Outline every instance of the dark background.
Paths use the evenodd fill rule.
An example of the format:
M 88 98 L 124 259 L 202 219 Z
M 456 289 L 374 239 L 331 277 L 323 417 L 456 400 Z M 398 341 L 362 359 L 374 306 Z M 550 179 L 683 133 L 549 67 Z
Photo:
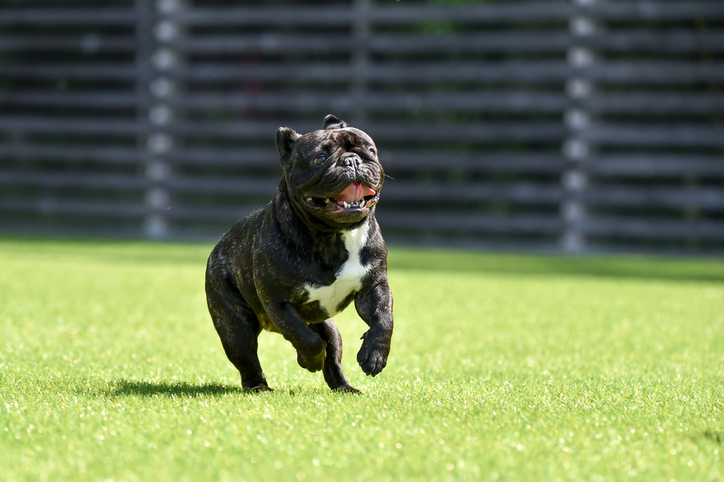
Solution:
M 700 254 L 724 252 L 724 1 L 369 1 L 300 1 L 136 0 L 4 0 L 0 6 L 0 232 L 36 235 L 81 235 L 182 240 L 215 240 L 236 220 L 268 202 L 281 174 L 274 145 L 274 131 L 283 124 L 304 133 L 321 127 L 323 117 L 331 112 L 368 132 L 376 141 L 388 176 L 377 215 L 386 238 L 393 243 L 577 252 L 634 251 Z

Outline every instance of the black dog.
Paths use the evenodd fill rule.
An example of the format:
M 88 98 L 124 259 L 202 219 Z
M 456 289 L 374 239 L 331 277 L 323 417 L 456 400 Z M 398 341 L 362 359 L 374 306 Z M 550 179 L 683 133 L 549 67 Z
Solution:
M 387 277 L 387 250 L 374 215 L 384 177 L 374 141 L 363 131 L 353 128 L 330 114 L 324 119 L 324 129 L 301 135 L 286 126 L 276 131 L 276 144 L 284 174 L 273 199 L 267 206 L 237 223 L 221 239 L 209 257 L 206 275 L 206 291 L 209 310 L 227 356 L 240 373 L 243 387 L 253 390 L 269 390 L 257 354 L 257 339 L 262 329 L 279 332 L 295 347 L 299 366 L 313 372 L 322 370 L 327 383 L 332 390 L 357 392 L 346 380 L 341 367 L 342 340 L 332 318 L 354 300 L 357 313 L 369 326 L 356 359 L 366 374 L 376 376 L 386 365 L 393 331 L 392 298 Z

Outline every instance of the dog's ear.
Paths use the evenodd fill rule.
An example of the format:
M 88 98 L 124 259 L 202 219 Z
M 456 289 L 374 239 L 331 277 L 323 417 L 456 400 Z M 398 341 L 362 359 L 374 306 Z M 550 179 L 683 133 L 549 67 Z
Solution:
M 280 127 L 277 131 L 275 137 L 276 147 L 281 159 L 286 156 L 292 151 L 294 142 L 302 136 L 289 127 Z
M 339 129 L 348 127 L 348 124 L 342 120 L 339 119 L 331 113 L 324 118 L 324 129 L 326 130 Z

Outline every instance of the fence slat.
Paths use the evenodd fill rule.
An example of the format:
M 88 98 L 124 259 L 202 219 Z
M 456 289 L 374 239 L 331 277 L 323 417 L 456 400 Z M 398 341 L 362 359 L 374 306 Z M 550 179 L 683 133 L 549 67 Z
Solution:
M 642 217 L 621 218 L 607 217 L 597 217 L 586 222 L 583 228 L 587 233 L 602 236 L 609 236 L 613 234 L 618 237 L 627 237 L 645 239 L 687 239 L 724 240 L 724 224 L 714 221 L 684 221 L 676 219 L 662 220 L 649 219 Z
M 60 64 L 54 65 L 50 64 L 40 65 L 5 63 L 7 64 L 0 64 L 0 76 L 8 78 L 45 78 L 56 79 L 60 78 L 69 79 L 83 79 L 121 81 L 135 81 L 137 73 L 135 67 L 130 64 L 117 63 L 106 65 Z
M 672 31 L 629 30 L 621 32 L 615 32 L 596 35 L 584 38 L 578 43 L 595 49 L 609 51 L 617 51 L 629 53 L 635 52 L 670 53 L 695 53 L 700 51 L 721 52 L 724 48 L 724 33 L 718 32 L 694 32 L 686 30 Z
M 14 199 L 0 199 L 0 209 L 9 212 L 31 214 L 41 214 L 45 216 L 57 215 L 59 214 L 76 217 L 93 216 L 121 218 L 141 218 L 148 212 L 145 204 L 113 201 L 102 201 L 96 200 L 78 201 L 60 200 L 47 198 L 37 199 Z
M 397 139 L 413 139 L 417 138 L 440 141 L 464 141 L 480 143 L 504 140 L 526 142 L 536 141 L 543 142 L 559 142 L 566 136 L 566 129 L 558 123 L 550 122 L 525 123 L 519 122 L 506 122 L 472 123 L 457 125 L 429 123 L 413 125 L 379 122 L 370 130 L 375 138 L 383 141 Z M 207 136 L 217 138 L 268 138 L 279 126 L 278 124 L 246 122 L 184 122 L 170 125 L 166 129 L 188 136 Z M 42 122 L 38 119 L 37 124 L 28 120 L 20 128 L 30 129 L 35 128 L 40 129 L 51 126 L 69 132 L 88 127 L 93 121 L 75 121 L 61 126 L 52 121 Z M 111 125 L 95 125 L 94 129 L 98 132 L 106 132 L 113 127 L 130 131 L 139 127 L 128 123 L 118 122 Z M 322 126 L 304 123 L 298 128 L 299 132 L 307 132 L 319 129 Z M 0 128 L 4 122 L 0 117 Z
M 415 125 L 407 125 L 379 123 L 374 127 L 375 137 L 381 139 L 419 138 L 439 140 L 485 142 L 506 140 L 521 141 L 559 142 L 566 134 L 566 128 L 554 122 L 523 123 L 519 122 L 492 122 L 460 125 L 437 124 Z M 43 117 L 10 117 L 2 116 L 0 120 L 0 128 L 7 131 L 36 132 L 56 132 L 63 133 L 127 135 L 141 132 L 148 127 L 144 123 L 128 120 L 79 118 L 70 120 L 66 119 Z M 159 130 L 166 130 L 189 136 L 208 136 L 218 138 L 236 137 L 241 138 L 270 138 L 272 133 L 279 127 L 279 123 L 233 122 L 180 122 L 165 126 Z M 298 131 L 307 132 L 319 129 L 322 126 L 303 123 Z M 600 132 L 591 136 L 603 136 Z
M 18 92 L 0 92 L 0 102 L 9 105 L 32 106 L 58 106 L 73 107 L 96 108 L 129 108 L 133 106 L 138 99 L 137 95 L 133 93 L 125 91 L 115 91 L 80 93 L 67 93 L 35 91 L 22 91 Z
M 717 32 L 696 32 L 684 31 L 662 32 L 642 30 L 634 30 L 602 34 L 586 37 L 579 41 L 570 33 L 563 31 L 485 33 L 440 35 L 425 37 L 413 34 L 398 34 L 378 35 L 371 39 L 368 47 L 371 51 L 379 53 L 436 53 L 453 51 L 458 52 L 510 52 L 547 53 L 564 52 L 574 41 L 581 45 L 605 51 L 644 52 L 669 52 L 676 53 L 697 52 L 702 50 L 717 52 L 724 50 L 724 34 Z M 291 37 L 287 43 L 292 43 Z
M 720 112 L 724 111 L 724 94 L 714 93 L 666 93 L 631 92 L 627 93 L 616 93 L 594 94 L 586 102 L 586 107 L 599 114 L 608 113 L 646 114 L 665 114 L 680 113 L 703 114 Z
M 596 186 L 587 191 L 583 196 L 586 202 L 595 206 L 621 206 L 630 208 L 639 207 L 664 207 L 674 209 L 687 209 L 698 208 L 716 211 L 724 211 L 724 189 L 702 187 L 677 189 L 673 188 L 650 188 L 615 186 L 600 187 Z
M 8 52 L 29 52 L 40 51 L 81 52 L 85 54 L 95 54 L 107 52 L 117 52 L 132 53 L 136 47 L 134 36 L 112 36 L 89 34 L 81 37 L 51 36 L 0 36 L 0 50 Z
M 0 116 L 0 129 L 10 132 L 43 132 L 89 134 L 134 135 L 144 130 L 144 125 L 133 120 L 129 120 L 101 118 L 96 119 L 86 118 L 70 119 L 46 117 L 16 117 Z
M 565 162 L 560 154 L 540 153 L 513 154 L 497 153 L 460 153 L 451 156 L 448 151 L 436 150 L 408 150 L 387 155 L 383 150 L 380 154 L 387 170 L 391 171 L 404 169 L 409 170 L 432 170 L 447 171 L 456 169 L 471 173 L 498 172 L 502 173 L 515 172 L 525 172 L 539 174 L 553 174 L 562 172 Z M 390 172 L 393 176 L 395 172 Z
M 364 47 L 375 53 L 423 53 L 428 54 L 453 51 L 462 52 L 564 52 L 573 42 L 573 36 L 567 32 L 553 31 L 526 33 L 515 32 L 507 33 L 484 33 L 445 35 L 422 37 L 412 34 L 381 34 L 370 39 Z M 242 53 L 248 51 L 263 53 L 305 52 L 314 53 L 348 52 L 361 46 L 347 35 L 301 34 L 282 34 L 270 33 L 259 35 L 209 35 L 188 37 L 179 41 L 165 42 L 168 46 L 189 53 Z M 587 37 L 580 41 L 581 45 L 603 50 L 634 52 L 695 52 L 703 50 L 718 52 L 724 50 L 724 34 L 717 32 L 694 33 L 686 31 L 661 33 L 653 31 L 638 30 Z M 0 40 L 0 47 L 4 44 L 17 48 L 38 45 L 52 46 L 52 41 L 40 39 L 28 40 L 26 45 Z M 54 47 L 59 48 L 64 45 L 80 46 L 82 41 L 66 41 Z M 121 46 L 120 41 L 108 41 L 108 48 Z
M 381 5 L 369 13 L 373 23 L 386 25 L 399 25 L 414 24 L 431 21 L 444 22 L 477 23 L 493 23 L 509 21 L 537 21 L 566 20 L 573 11 L 573 7 L 567 2 L 557 1 L 540 4 L 540 2 L 523 1 L 514 3 L 506 2 L 499 2 L 482 5 L 473 4 L 444 6 L 440 5 L 425 4 L 413 9 L 407 8 L 402 5 Z
M 660 125 L 658 126 L 620 123 L 606 125 L 600 124 L 581 132 L 582 137 L 592 141 L 614 145 L 665 146 L 706 146 L 717 147 L 724 146 L 724 126 L 699 125 L 683 124 L 675 126 Z
M 347 53 L 353 49 L 355 45 L 353 40 L 348 35 L 338 34 L 289 34 L 267 33 L 269 34 L 245 35 L 221 35 L 189 36 L 177 41 L 165 42 L 164 44 L 173 49 L 190 54 L 221 54 L 225 53 L 240 54 L 251 52 L 258 54 L 306 53 L 311 54 Z
M 351 8 L 331 5 L 319 6 L 298 5 L 293 8 L 286 8 L 259 6 L 255 7 L 241 7 L 237 6 L 225 7 L 198 7 L 185 9 L 169 13 L 166 18 L 188 25 L 197 26 L 256 26 L 260 25 L 281 26 L 317 26 L 332 27 L 348 25 L 353 21 L 354 13 Z
M 669 154 L 653 155 L 640 154 L 642 155 L 603 155 L 598 157 L 595 162 L 587 166 L 588 170 L 598 175 L 615 176 L 632 176 L 648 178 L 658 176 L 709 176 L 724 175 L 724 163 L 721 156 L 683 155 L 678 156 Z
M 557 235 L 562 229 L 562 223 L 559 217 L 542 215 L 532 216 L 513 216 L 449 213 L 420 212 L 412 211 L 396 211 L 388 208 L 384 210 L 380 209 L 377 216 L 382 226 L 393 226 L 397 229 L 406 229 L 421 232 L 428 232 L 441 231 L 451 233 L 508 233 Z
M 428 22 L 494 23 L 504 21 L 526 21 L 565 20 L 574 10 L 567 2 L 548 3 L 544 5 L 531 1 L 514 4 L 493 3 L 483 6 L 471 4 L 463 6 L 440 6 L 420 4 L 411 9 L 404 6 L 376 5 L 367 14 L 368 20 L 374 24 L 385 25 L 405 25 Z M 185 24 L 201 26 L 220 25 L 251 25 L 268 24 L 284 26 L 294 25 L 309 26 L 336 26 L 350 24 L 354 18 L 354 11 L 350 8 L 329 5 L 321 6 L 300 6 L 290 9 L 270 7 L 236 7 L 224 8 L 198 7 L 175 13 L 168 17 Z
M 520 91 L 512 91 L 495 94 L 457 93 L 428 95 L 412 93 L 391 94 L 372 92 L 367 95 L 366 110 L 376 112 L 403 111 L 423 111 L 446 112 L 452 110 L 466 112 L 516 112 L 520 113 L 541 112 L 562 112 L 569 101 L 566 96 L 554 91 L 535 93 Z M 257 109 L 269 111 L 291 109 L 298 111 L 315 111 L 327 109 L 345 111 L 352 109 L 354 101 L 346 93 L 326 94 L 311 90 L 292 94 L 262 93 L 247 94 L 239 93 L 224 93 L 190 94 L 182 98 L 168 100 L 169 105 L 190 109 Z M 111 93 L 79 95 L 21 93 L 16 95 L 4 97 L 0 94 L 0 101 L 11 102 L 15 104 L 39 104 L 44 103 L 58 105 L 76 104 L 80 105 L 95 104 L 112 106 L 125 103 L 127 95 Z M 702 99 L 701 106 L 708 106 L 707 99 Z
M 724 19 L 724 13 L 718 1 L 659 1 L 651 0 L 629 1 L 620 0 L 613 2 L 601 2 L 589 7 L 579 7 L 579 11 L 583 11 L 597 18 L 604 20 L 645 21 L 649 22 L 654 21 L 704 19 Z
M 136 147 L 129 147 L 98 146 L 92 147 L 85 145 L 79 147 L 63 145 L 34 145 L 27 143 L 16 145 L 0 144 L 0 157 L 24 159 L 33 158 L 39 158 L 46 162 L 66 163 L 70 161 L 81 162 L 93 162 L 101 164 L 139 164 L 143 162 L 142 155 Z
M 666 84 L 687 84 L 699 82 L 724 82 L 724 62 L 699 62 L 672 60 L 668 61 L 642 60 L 637 62 L 629 61 L 614 61 L 600 62 L 581 75 L 583 77 L 605 82 L 626 82 L 630 83 L 639 82 L 657 85 Z
M 89 8 L 38 8 L 16 9 L 11 8 L 0 10 L 0 25 L 78 25 L 110 26 L 123 25 L 133 26 L 137 20 L 132 8 Z
M 384 196 L 385 200 L 403 201 L 415 199 L 420 203 L 438 203 L 442 202 L 455 203 L 472 203 L 486 201 L 508 201 L 520 203 L 547 204 L 556 204 L 561 202 L 563 195 L 563 190 L 559 184 L 547 184 L 517 183 L 505 184 L 481 183 L 477 182 L 471 183 L 411 182 L 394 182 L 389 192 L 385 191 Z
M 237 179 L 209 178 L 199 179 L 177 176 L 158 182 L 141 175 L 134 176 L 114 174 L 103 174 L 99 175 L 85 174 L 45 173 L 29 173 L 0 171 L 0 185 L 7 185 L 15 187 L 24 186 L 50 188 L 71 188 L 95 190 L 135 190 L 140 191 L 148 189 L 150 185 L 170 188 L 178 192 L 191 192 L 244 193 L 244 195 L 256 195 L 271 196 L 279 182 L 265 178 L 255 179 L 251 178 Z

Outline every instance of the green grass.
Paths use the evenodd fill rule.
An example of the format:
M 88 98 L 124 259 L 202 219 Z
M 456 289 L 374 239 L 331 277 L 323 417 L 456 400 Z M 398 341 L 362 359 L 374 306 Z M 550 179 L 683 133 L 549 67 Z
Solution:
M 361 397 L 331 393 L 320 376 L 298 368 L 292 348 L 278 335 L 262 334 L 260 356 L 274 393 L 252 395 L 241 391 L 237 373 L 226 359 L 205 307 L 203 276 L 209 245 L 193 245 L 0 239 L 0 470 L 3 480 L 533 480 L 716 480 L 724 476 L 724 390 L 724 262 L 713 260 L 679 260 L 632 257 L 567 258 L 393 249 L 390 255 L 390 278 L 395 300 L 396 328 L 388 367 L 378 378 L 364 377 L 354 360 L 365 326 L 350 309 L 337 318 L 346 346 L 345 369 L 351 383 L 365 392 Z

